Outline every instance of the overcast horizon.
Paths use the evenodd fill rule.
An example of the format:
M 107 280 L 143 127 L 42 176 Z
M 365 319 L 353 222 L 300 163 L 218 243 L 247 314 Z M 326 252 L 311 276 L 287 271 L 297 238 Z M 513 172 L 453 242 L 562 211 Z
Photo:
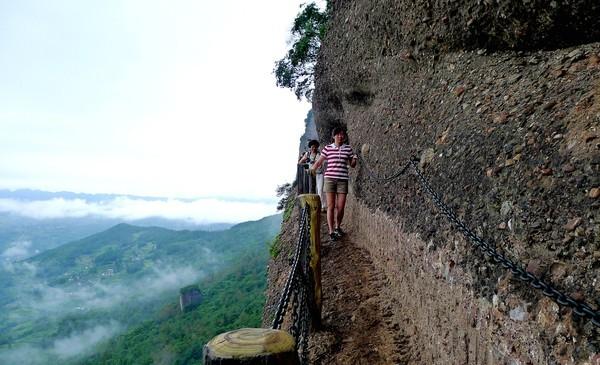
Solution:
M 0 189 L 31 189 L 55 192 L 126 195 L 163 198 L 181 202 L 213 199 L 222 202 L 266 203 L 275 214 L 275 187 L 294 179 L 299 139 L 303 132 L 305 118 L 310 106 L 306 101 L 299 102 L 291 90 L 276 88 L 272 70 L 276 61 L 285 55 L 294 18 L 303 2 L 268 0 L 250 3 L 239 0 L 217 2 L 184 0 L 170 2 L 137 0 L 96 2 L 23 0 L 18 2 L 0 1 L 0 53 L 11 56 L 0 59 L 0 172 Z M 223 204 L 222 213 L 236 214 L 236 206 Z M 253 213 L 256 219 L 267 210 L 262 206 Z

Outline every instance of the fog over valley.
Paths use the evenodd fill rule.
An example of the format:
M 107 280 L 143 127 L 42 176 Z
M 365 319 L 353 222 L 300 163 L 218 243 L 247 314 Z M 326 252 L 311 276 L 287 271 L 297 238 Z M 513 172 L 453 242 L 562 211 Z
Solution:
M 280 214 L 211 231 L 193 230 L 173 230 L 157 227 L 144 227 L 121 223 L 104 230 L 70 242 L 65 242 L 36 253 L 32 241 L 16 240 L 4 244 L 0 257 L 0 364 L 76 364 L 103 346 L 107 340 L 156 315 L 167 305 L 174 309 L 173 303 L 178 303 L 179 289 L 214 277 L 253 250 L 261 252 L 260 256 L 266 257 L 268 244 L 278 230 L 281 219 Z M 42 223 L 47 220 L 56 222 L 56 218 L 22 218 L 36 221 L 43 231 L 47 229 Z M 85 220 L 85 217 L 70 217 L 75 221 L 63 221 L 67 228 Z M 15 218 L 2 220 L 0 214 L 0 220 L 8 232 Z M 80 204 L 79 207 L 104 207 L 101 202 Z M 58 204 L 62 199 L 57 199 L 51 204 Z
M 62 244 L 109 228 L 119 223 L 125 222 L 139 226 L 155 226 L 178 230 L 186 229 L 211 231 L 227 229 L 236 223 L 258 219 L 275 213 L 276 200 L 236 200 L 220 198 L 174 199 L 130 196 L 78 194 L 66 192 L 57 193 L 29 190 L 0 190 L 0 261 L 10 261 L 21 260 Z
M 276 199 L 250 200 L 237 200 L 218 198 L 181 199 L 153 198 L 112 195 L 107 195 L 100 199 L 92 195 L 81 194 L 75 198 L 68 194 L 53 194 L 45 199 L 24 199 L 16 191 L 13 198 L 7 193 L 0 195 L 0 213 L 10 213 L 37 219 L 62 218 L 76 218 L 92 216 L 129 221 L 141 220 L 154 217 L 172 220 L 181 220 L 191 224 L 234 223 L 257 219 L 275 213 Z

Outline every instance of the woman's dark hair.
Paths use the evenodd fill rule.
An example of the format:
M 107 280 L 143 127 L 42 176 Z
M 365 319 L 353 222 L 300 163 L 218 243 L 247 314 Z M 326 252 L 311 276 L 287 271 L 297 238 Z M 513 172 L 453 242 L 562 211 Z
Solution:
M 313 146 L 311 145 L 317 145 L 315 146 L 319 147 L 319 142 L 316 140 L 311 140 L 310 142 L 309 140 L 308 146 L 309 148 Z
M 332 137 L 342 132 L 345 132 L 343 128 L 341 127 L 335 127 L 332 131 L 331 137 L 332 135 Z

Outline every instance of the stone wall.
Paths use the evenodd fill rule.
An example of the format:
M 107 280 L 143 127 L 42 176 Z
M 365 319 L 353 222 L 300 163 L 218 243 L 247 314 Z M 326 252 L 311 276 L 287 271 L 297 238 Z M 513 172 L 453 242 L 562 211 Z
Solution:
M 464 253 L 471 248 L 460 235 L 449 235 L 444 238 L 448 244 L 437 248 L 415 233 L 400 220 L 395 220 L 378 210 L 373 210 L 362 204 L 350 193 L 347 209 L 347 219 L 353 240 L 361 245 L 371 253 L 373 261 L 385 271 L 389 285 L 381 289 L 398 304 L 393 310 L 397 322 L 404 324 L 402 330 L 412 337 L 412 347 L 418 350 L 419 356 L 413 363 L 446 364 L 573 364 L 573 351 L 581 351 L 572 343 L 585 341 L 573 327 L 570 317 L 560 315 L 559 306 L 547 299 L 543 299 L 534 304 L 510 292 L 517 283 L 510 281 L 510 274 L 503 275 L 499 280 L 499 294 L 505 299 L 499 300 L 497 295 L 490 300 L 481 297 L 474 290 L 474 281 L 472 275 L 461 267 Z M 595 365 L 600 359 L 598 355 L 580 353 L 577 363 Z M 548 339 L 553 337 L 563 339 L 555 346 L 549 346 Z

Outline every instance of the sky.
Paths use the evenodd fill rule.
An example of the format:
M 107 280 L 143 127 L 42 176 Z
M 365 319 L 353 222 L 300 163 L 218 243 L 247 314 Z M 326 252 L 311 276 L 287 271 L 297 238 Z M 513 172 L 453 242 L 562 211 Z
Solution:
M 299 102 L 290 90 L 277 88 L 272 71 L 275 61 L 283 57 L 288 47 L 292 22 L 303 1 L 264 0 L 256 1 L 234 0 L 88 0 L 0 0 L 0 93 L 0 189 L 26 188 L 53 191 L 123 194 L 181 199 L 214 198 L 264 200 L 274 208 L 276 185 L 293 181 L 299 140 L 310 104 Z

